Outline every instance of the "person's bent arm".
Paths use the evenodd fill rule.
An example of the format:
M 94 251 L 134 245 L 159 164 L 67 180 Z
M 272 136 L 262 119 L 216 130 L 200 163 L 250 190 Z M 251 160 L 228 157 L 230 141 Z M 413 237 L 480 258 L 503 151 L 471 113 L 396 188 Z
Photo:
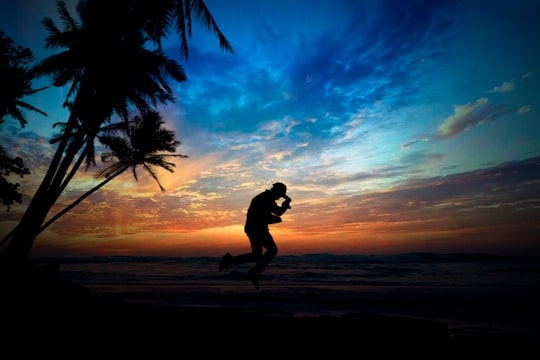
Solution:
M 278 216 L 280 216 L 286 212 L 287 210 L 291 208 L 290 205 L 291 200 L 290 198 L 285 196 L 285 200 L 286 199 L 279 207 L 275 202 L 272 208 L 272 213 Z

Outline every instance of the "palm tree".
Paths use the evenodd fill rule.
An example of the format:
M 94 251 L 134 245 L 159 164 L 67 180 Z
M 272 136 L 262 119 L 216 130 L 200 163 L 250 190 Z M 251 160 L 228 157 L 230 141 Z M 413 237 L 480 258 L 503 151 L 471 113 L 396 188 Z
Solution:
M 183 36 L 189 36 L 191 29 L 191 15 L 205 22 L 207 28 L 217 33 L 221 43 L 222 35 L 201 0 L 175 1 L 156 0 L 159 11 L 149 12 L 148 2 L 141 0 L 119 0 L 112 3 L 96 0 L 81 0 L 77 6 L 80 22 L 75 21 L 68 11 L 64 2 L 58 0 L 57 7 L 64 29 L 59 30 L 51 19 L 45 18 L 42 22 L 50 33 L 45 45 L 50 48 L 63 48 L 67 49 L 44 60 L 34 70 L 41 75 L 52 75 L 55 87 L 71 84 L 64 104 L 71 112 L 57 144 L 57 148 L 47 172 L 18 225 L 2 242 L 8 243 L 3 256 L 7 261 L 14 264 L 26 262 L 31 248 L 50 210 L 84 161 L 89 166 L 94 164 L 94 142 L 103 126 L 111 123 L 115 115 L 127 123 L 129 111 L 134 107 L 144 114 L 159 104 L 175 101 L 167 80 L 186 81 L 182 66 L 164 56 L 159 44 L 172 19 L 176 19 L 176 28 L 185 43 Z M 152 50 L 147 40 L 155 41 L 159 46 Z M 229 42 L 223 42 L 222 49 L 230 48 Z
M 107 128 L 105 134 L 98 137 L 99 141 L 111 150 L 102 153 L 101 158 L 104 163 L 113 162 L 110 166 L 99 172 L 97 177 L 104 176 L 104 180 L 82 195 L 72 203 L 50 219 L 40 228 L 40 233 L 50 225 L 85 199 L 131 167 L 134 178 L 138 180 L 137 168 L 141 167 L 153 177 L 162 191 L 165 191 L 158 178 L 154 168 L 162 168 L 172 173 L 176 164 L 167 160 L 172 157 L 188 158 L 184 154 L 173 154 L 181 143 L 176 139 L 173 131 L 162 128 L 164 122 L 158 112 L 148 111 L 139 116 L 135 116 L 127 127 L 121 127 L 122 133 L 118 135 L 118 130 Z
M 24 128 L 27 122 L 23 114 L 23 109 L 34 111 L 46 116 L 47 114 L 22 100 L 24 97 L 37 93 L 45 88 L 33 89 L 31 83 L 34 78 L 34 74 L 30 69 L 28 65 L 33 59 L 33 55 L 30 49 L 21 46 L 17 44 L 3 32 L 0 30 L 0 78 L 3 82 L 0 86 L 0 125 L 3 124 L 5 116 L 10 116 L 14 119 L 19 121 L 20 125 Z M 13 157 L 8 154 L 2 145 L 0 145 L 0 201 L 6 206 L 8 212 L 13 202 L 22 203 L 22 195 L 18 190 L 19 184 L 10 182 L 7 177 L 12 173 L 21 177 L 30 173 L 29 169 L 25 166 L 22 158 L 17 156 Z
M 25 127 L 27 121 L 23 114 L 22 109 L 27 109 L 41 114 L 46 116 L 48 114 L 21 100 L 25 97 L 36 93 L 46 88 L 33 89 L 31 83 L 35 75 L 28 65 L 33 59 L 33 55 L 30 49 L 21 46 L 17 44 L 2 31 L 0 31 L 0 73 L 2 81 L 0 88 L 0 125 L 4 122 L 4 118 L 7 114 L 20 122 L 21 127 Z

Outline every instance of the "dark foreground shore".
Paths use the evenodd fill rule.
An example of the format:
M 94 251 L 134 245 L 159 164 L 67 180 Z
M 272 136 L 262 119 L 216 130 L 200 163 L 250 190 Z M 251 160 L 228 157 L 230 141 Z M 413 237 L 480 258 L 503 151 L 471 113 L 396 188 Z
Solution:
M 393 316 L 362 312 L 330 316 L 309 316 L 297 317 L 225 307 L 180 307 L 129 303 L 120 298 L 97 296 L 87 288 L 51 276 L 34 274 L 22 280 L 3 281 L 1 306 L 3 335 L 2 349 L 15 349 L 19 355 L 30 354 L 82 357 L 110 355 L 151 355 L 154 359 L 172 355 L 180 357 L 217 356 L 229 358 L 248 358 L 260 356 L 329 356 L 336 359 L 362 356 L 375 353 L 379 356 L 385 354 L 426 356 L 440 358 L 477 354 L 482 356 L 527 354 L 536 350 L 538 338 L 534 336 L 501 332 L 487 327 L 481 331 L 453 330 L 444 322 L 401 316 Z

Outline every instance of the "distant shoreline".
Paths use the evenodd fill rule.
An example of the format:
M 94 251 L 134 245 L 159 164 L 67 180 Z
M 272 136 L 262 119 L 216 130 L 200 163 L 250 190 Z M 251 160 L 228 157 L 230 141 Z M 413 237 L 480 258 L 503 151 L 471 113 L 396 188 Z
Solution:
M 533 260 L 540 259 L 540 254 L 536 255 L 526 254 L 516 255 L 488 253 L 466 252 L 406 252 L 402 253 L 380 254 L 348 254 L 326 253 L 308 253 L 300 255 L 284 254 L 280 254 L 275 261 L 288 261 L 298 259 L 318 259 L 322 258 L 347 259 L 360 259 L 374 261 L 385 258 L 403 258 L 413 256 L 426 261 L 457 261 L 496 260 L 500 259 L 513 260 Z M 35 263 L 68 263 L 80 261 L 91 262 L 122 261 L 161 260 L 182 259 L 186 260 L 191 259 L 212 259 L 219 260 L 222 256 L 167 256 L 145 255 L 89 255 L 85 256 L 44 256 L 32 257 L 31 261 Z

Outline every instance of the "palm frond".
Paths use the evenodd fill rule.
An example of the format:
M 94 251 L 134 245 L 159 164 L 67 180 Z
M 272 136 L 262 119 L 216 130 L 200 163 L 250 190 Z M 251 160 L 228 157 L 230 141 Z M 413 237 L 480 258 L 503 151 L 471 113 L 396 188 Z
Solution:
M 160 182 L 154 169 L 161 168 L 169 172 L 173 172 L 177 164 L 167 160 L 173 158 L 187 158 L 187 155 L 177 154 L 175 152 L 180 143 L 176 138 L 175 133 L 162 127 L 165 123 L 157 111 L 147 111 L 133 117 L 127 126 L 112 128 L 98 136 L 101 143 L 110 150 L 101 153 L 102 162 L 111 164 L 97 174 L 101 176 L 111 176 L 121 170 L 130 168 L 134 179 L 138 180 L 137 168 L 142 167 L 158 184 L 161 190 L 165 191 Z
M 196 16 L 200 19 L 207 30 L 213 32 L 217 37 L 218 35 L 220 49 L 227 52 L 234 54 L 234 51 L 230 43 L 219 28 L 213 17 L 210 12 L 203 0 L 192 0 L 192 8 L 195 12 Z
M 47 116 L 47 113 L 27 103 L 22 101 L 16 100 L 16 105 L 23 108 L 37 112 L 45 116 Z
M 66 4 L 64 1 L 57 1 L 57 9 L 59 16 L 60 19 L 64 26 L 65 30 L 69 31 L 74 30 L 78 30 L 79 28 L 78 24 L 68 11 Z

